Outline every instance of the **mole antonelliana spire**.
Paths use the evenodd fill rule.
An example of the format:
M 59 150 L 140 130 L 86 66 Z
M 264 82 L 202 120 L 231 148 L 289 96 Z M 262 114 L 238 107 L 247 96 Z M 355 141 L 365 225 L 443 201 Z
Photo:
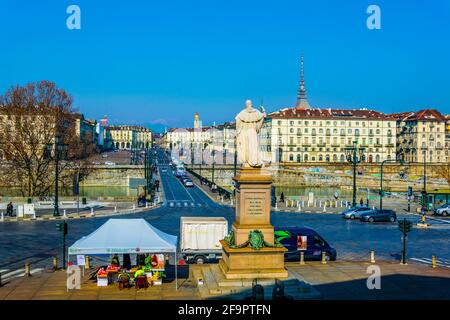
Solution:
M 301 66 L 300 83 L 297 96 L 296 108 L 301 109 L 310 109 L 310 106 L 307 100 L 307 95 L 304 78 L 304 58 L 302 53 L 301 58 Z

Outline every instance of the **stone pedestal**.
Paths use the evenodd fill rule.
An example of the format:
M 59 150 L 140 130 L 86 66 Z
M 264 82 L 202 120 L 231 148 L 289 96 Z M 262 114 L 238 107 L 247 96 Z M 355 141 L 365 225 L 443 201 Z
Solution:
M 245 243 L 248 239 L 249 233 L 254 230 L 258 230 L 263 233 L 265 241 L 270 244 L 274 244 L 274 228 L 270 223 L 271 191 L 272 179 L 269 173 L 259 168 L 242 168 L 239 172 L 237 176 L 233 178 L 236 184 L 236 218 L 232 226 L 232 230 L 234 234 L 235 244 L 238 245 Z M 284 266 L 284 253 L 288 250 L 284 248 L 278 248 L 266 247 L 256 250 L 250 247 L 240 248 L 230 248 L 226 242 L 222 240 L 223 251 L 222 258 L 219 265 L 226 279 L 282 278 L 287 278 L 288 274 Z

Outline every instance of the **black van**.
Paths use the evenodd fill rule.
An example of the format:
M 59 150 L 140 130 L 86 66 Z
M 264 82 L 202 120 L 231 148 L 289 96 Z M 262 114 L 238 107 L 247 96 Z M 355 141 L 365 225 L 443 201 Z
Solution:
M 302 227 L 275 227 L 275 238 L 289 251 L 285 253 L 285 261 L 299 261 L 300 257 L 300 251 L 304 251 L 304 260 L 322 260 L 322 251 L 326 252 L 326 258 L 332 261 L 336 260 L 336 250 L 327 243 L 318 233 L 311 229 Z

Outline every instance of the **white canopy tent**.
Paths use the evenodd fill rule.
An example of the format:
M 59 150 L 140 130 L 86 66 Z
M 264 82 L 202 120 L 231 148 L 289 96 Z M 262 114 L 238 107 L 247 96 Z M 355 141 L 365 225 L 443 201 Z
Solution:
M 110 219 L 92 233 L 75 242 L 72 246 L 68 248 L 68 255 L 103 254 L 131 254 L 154 253 L 174 253 L 175 257 L 175 271 L 176 287 L 178 290 L 177 279 L 177 236 L 170 235 L 157 229 L 143 219 Z

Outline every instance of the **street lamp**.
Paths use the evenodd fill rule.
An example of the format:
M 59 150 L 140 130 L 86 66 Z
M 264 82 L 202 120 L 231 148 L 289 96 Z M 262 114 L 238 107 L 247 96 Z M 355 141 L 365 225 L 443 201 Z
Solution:
M 234 176 L 236 176 L 237 170 L 237 147 L 236 136 L 235 134 L 234 145 Z
M 55 136 L 53 144 L 47 144 L 47 154 L 50 159 L 52 158 L 52 149 L 54 149 L 53 158 L 55 161 L 55 190 L 54 209 L 53 216 L 60 216 L 58 203 L 59 201 L 58 192 L 59 170 L 59 161 L 67 158 L 67 154 L 68 146 L 67 144 L 61 143 L 61 139 L 59 136 Z
M 357 146 L 357 141 L 353 141 L 353 147 L 351 147 L 345 148 L 346 156 L 349 163 L 353 164 L 353 196 L 352 207 L 356 207 L 356 170 L 357 164 L 364 160 L 365 158 L 364 154 L 363 153 L 365 149 L 361 147 L 359 149 Z
M 424 149 L 423 152 L 423 184 L 422 201 L 423 205 L 425 208 L 426 211 L 428 208 L 427 200 L 428 202 L 428 200 L 426 188 L 426 149 Z
M 382 162 L 380 168 L 380 185 L 379 196 L 380 194 L 379 203 L 379 209 L 382 209 L 383 201 L 382 203 L 383 195 L 383 168 L 384 164 L 389 162 L 394 163 L 398 162 L 397 161 L 396 159 L 387 159 L 383 161 Z M 404 160 L 400 160 L 400 164 L 402 165 L 404 164 Z

